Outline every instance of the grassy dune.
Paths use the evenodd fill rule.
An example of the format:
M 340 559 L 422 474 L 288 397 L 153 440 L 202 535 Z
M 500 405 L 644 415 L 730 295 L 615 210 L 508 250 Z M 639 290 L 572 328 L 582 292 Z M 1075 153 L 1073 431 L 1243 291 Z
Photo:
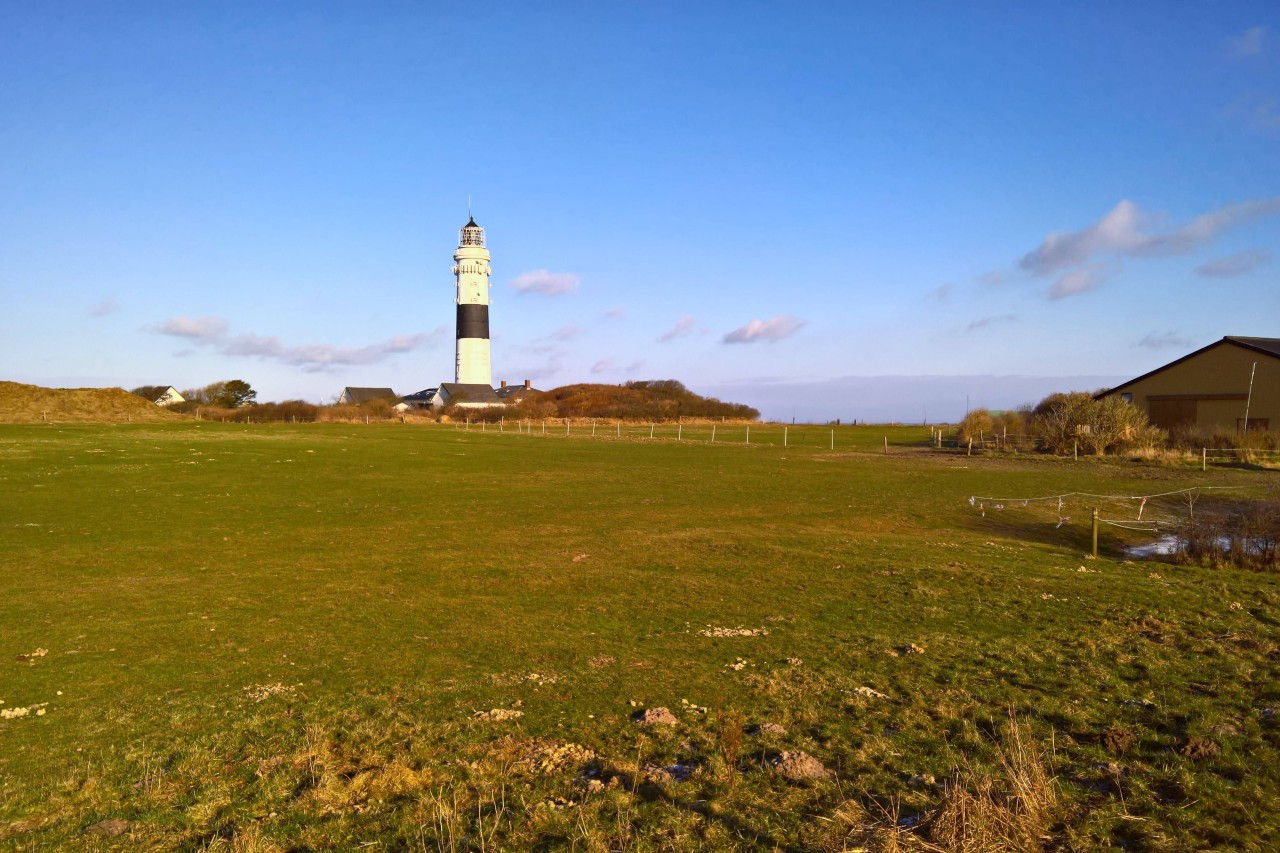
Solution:
M 1110 532 L 1085 573 L 1086 525 L 1020 529 L 975 515 L 969 494 L 1152 491 L 1203 483 L 1258 485 L 1275 475 L 1021 457 L 996 459 L 927 450 L 925 428 L 841 428 L 792 430 L 783 449 L 780 427 L 718 431 L 716 444 L 662 440 L 582 438 L 421 425 L 242 426 L 190 422 L 158 425 L 0 426 L 0 709 L 28 711 L 0 721 L 0 849 L 248 849 L 253 850 L 383 849 L 868 849 L 963 843 L 950 829 L 965 795 L 994 823 L 1010 815 L 1060 849 L 1274 849 L 1280 842 L 1275 804 L 1280 796 L 1280 589 L 1273 575 L 1124 561 Z M 834 775 L 825 781 L 789 782 L 772 769 L 774 758 L 804 750 Z M 1012 784 L 1039 768 L 1052 778 L 1040 816 Z M 637 726 L 633 714 L 668 707 L 675 726 Z M 752 734 L 764 722 L 786 730 Z
M 55 389 L 0 380 L 0 423 L 45 423 L 172 422 L 182 418 L 177 415 L 119 388 L 97 388 Z

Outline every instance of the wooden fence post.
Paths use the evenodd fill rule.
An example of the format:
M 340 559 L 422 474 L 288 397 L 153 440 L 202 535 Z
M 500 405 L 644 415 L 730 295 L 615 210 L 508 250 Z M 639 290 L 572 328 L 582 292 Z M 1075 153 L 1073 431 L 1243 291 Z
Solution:
M 1099 510 L 1095 507 L 1092 511 L 1092 554 L 1095 559 L 1098 555 L 1098 538 L 1099 516 Z

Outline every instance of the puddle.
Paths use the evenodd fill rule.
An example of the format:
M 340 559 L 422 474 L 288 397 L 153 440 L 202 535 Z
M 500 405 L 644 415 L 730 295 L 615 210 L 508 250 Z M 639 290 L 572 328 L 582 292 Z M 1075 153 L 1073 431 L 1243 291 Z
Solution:
M 1184 544 L 1180 538 L 1173 534 L 1164 534 L 1152 542 L 1125 548 L 1125 554 L 1130 557 L 1145 558 L 1156 556 L 1168 556 L 1176 554 L 1182 549 Z M 1225 553 L 1231 551 L 1234 543 L 1237 547 L 1243 544 L 1249 549 L 1260 549 L 1264 546 L 1262 539 L 1234 540 L 1230 537 L 1224 536 L 1215 540 L 1216 550 Z
M 1180 539 L 1172 534 L 1166 534 L 1151 542 L 1125 548 L 1125 554 L 1130 557 L 1146 558 L 1156 556 L 1168 556 L 1177 553 L 1181 545 Z

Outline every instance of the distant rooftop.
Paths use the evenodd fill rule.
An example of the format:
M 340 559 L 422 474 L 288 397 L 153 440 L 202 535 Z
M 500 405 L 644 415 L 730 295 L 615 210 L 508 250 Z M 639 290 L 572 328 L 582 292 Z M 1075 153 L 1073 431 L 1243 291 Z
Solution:
M 1245 337 L 1239 336 L 1225 336 L 1224 340 L 1230 341 L 1260 351 L 1266 352 L 1273 355 L 1280 356 L 1280 338 Z

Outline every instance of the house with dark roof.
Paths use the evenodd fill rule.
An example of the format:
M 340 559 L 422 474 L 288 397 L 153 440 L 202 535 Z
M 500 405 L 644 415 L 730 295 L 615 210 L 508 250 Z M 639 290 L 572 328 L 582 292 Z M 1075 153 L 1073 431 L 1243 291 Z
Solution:
M 170 385 L 153 401 L 156 405 L 165 407 L 179 403 L 185 402 L 185 398 L 175 387 Z
M 391 388 L 359 387 L 349 387 L 343 389 L 337 400 L 339 405 L 358 405 L 372 400 L 381 399 L 395 400 L 397 396 Z
M 441 383 L 435 398 L 440 406 L 454 405 L 465 408 L 486 408 L 496 406 L 505 406 L 506 402 L 495 391 L 491 386 L 481 383 Z
M 1209 345 L 1097 395 L 1097 399 L 1118 395 L 1142 409 L 1154 425 L 1167 429 L 1183 428 L 1243 430 L 1263 430 L 1280 428 L 1280 338 L 1227 336 Z
M 412 409 L 428 409 L 437 405 L 438 388 L 429 388 L 401 397 L 395 408 L 401 411 Z
M 523 384 L 517 385 L 509 385 L 506 380 L 501 381 L 500 387 L 494 390 L 496 395 L 503 400 L 509 403 L 515 403 L 527 395 L 537 393 L 541 393 L 536 389 L 532 388 L 531 381 L 526 379 Z

